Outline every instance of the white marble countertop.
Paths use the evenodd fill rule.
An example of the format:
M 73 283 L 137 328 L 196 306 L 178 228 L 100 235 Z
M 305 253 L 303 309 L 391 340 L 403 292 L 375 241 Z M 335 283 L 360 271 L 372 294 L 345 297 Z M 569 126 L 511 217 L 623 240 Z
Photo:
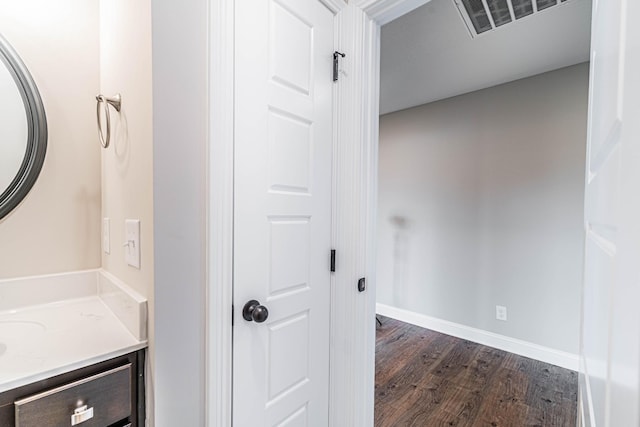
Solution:
M 90 272 L 83 272 L 90 288 L 95 285 L 95 292 L 58 292 L 66 298 L 33 305 L 24 304 L 15 309 L 8 309 L 0 305 L 0 392 L 35 382 L 141 349 L 146 347 L 146 301 L 134 298 L 133 303 L 129 296 L 121 297 L 120 288 L 115 292 L 110 279 L 115 279 L 97 270 Z M 140 327 L 123 317 L 122 312 L 141 309 L 144 313 L 144 331 L 140 334 Z M 0 282 L 0 299 L 6 295 L 11 295 L 11 284 Z M 83 294 L 77 298 L 71 298 L 75 294 Z M 136 317 L 141 313 L 135 312 Z M 106 280 L 109 284 L 102 284 Z

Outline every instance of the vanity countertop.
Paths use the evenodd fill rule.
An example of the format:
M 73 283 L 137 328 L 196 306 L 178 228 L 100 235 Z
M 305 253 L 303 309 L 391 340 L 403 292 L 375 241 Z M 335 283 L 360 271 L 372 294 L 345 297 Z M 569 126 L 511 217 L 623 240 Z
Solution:
M 59 293 L 66 298 L 56 301 L 39 300 L 40 304 L 32 305 L 23 305 L 15 309 L 0 310 L 0 392 L 35 382 L 138 350 L 146 346 L 146 300 L 123 292 L 113 277 L 97 270 L 83 273 L 88 279 L 88 291 L 70 292 L 68 287 Z M 0 299 L 7 294 L 11 297 L 12 289 L 0 282 Z M 73 285 L 76 291 L 84 287 L 78 284 Z M 68 298 L 74 295 L 83 295 L 76 298 Z M 91 287 L 95 287 L 95 292 L 91 292 Z M 23 288 L 32 285 L 27 283 Z

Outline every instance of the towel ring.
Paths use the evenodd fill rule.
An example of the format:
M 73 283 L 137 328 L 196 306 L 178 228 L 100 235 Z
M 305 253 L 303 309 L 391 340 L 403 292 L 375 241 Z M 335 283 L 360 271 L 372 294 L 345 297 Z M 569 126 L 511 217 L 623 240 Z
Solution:
M 106 97 L 100 94 L 96 96 L 97 104 L 96 110 L 98 131 L 100 142 L 103 148 L 107 148 L 110 143 L 110 138 L 111 126 L 110 119 L 109 104 L 113 106 L 118 113 L 121 109 L 121 95 L 117 94 L 113 97 Z M 106 124 L 106 135 L 103 131 L 100 116 L 100 108 L 102 104 L 104 104 Z

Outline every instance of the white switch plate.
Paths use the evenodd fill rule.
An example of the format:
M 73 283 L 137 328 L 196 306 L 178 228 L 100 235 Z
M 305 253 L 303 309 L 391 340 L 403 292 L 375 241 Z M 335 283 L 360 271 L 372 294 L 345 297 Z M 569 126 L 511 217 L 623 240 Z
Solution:
M 496 319 L 499 320 L 503 321 L 507 321 L 507 308 L 504 306 L 500 306 L 496 305 Z
M 124 245 L 125 249 L 125 261 L 131 266 L 140 269 L 140 220 L 127 219 L 125 222 L 125 241 Z
M 102 246 L 103 250 L 106 254 L 110 254 L 110 220 L 108 217 L 104 217 L 106 218 L 103 218 L 102 229 Z

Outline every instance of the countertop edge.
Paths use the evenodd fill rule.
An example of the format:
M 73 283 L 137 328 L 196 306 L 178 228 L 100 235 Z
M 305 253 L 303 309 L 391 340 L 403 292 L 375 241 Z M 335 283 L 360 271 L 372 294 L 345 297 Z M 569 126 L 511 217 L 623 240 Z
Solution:
M 0 393 L 4 392 L 40 381 L 59 375 L 63 374 L 114 358 L 146 348 L 148 345 L 147 340 L 134 344 L 88 358 L 79 360 L 56 368 L 41 372 L 28 376 L 23 377 L 0 384 Z

